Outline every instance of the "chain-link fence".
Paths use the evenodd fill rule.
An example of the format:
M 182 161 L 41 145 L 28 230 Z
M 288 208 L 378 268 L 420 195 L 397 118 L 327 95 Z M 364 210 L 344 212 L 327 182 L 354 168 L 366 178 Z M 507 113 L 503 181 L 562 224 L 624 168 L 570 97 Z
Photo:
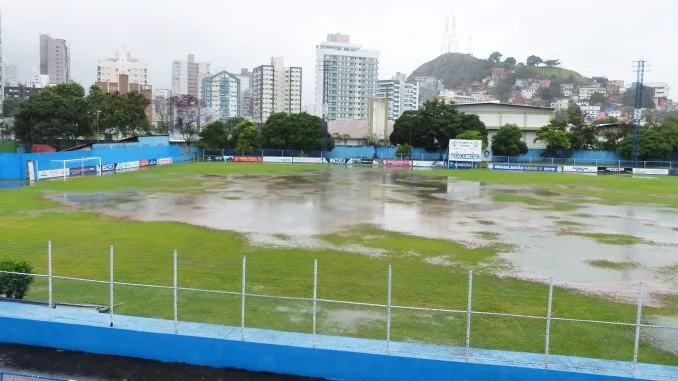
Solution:
M 183 259 L 175 252 L 162 274 L 145 274 L 139 271 L 117 275 L 114 248 L 110 248 L 107 261 L 101 259 L 98 274 L 108 274 L 99 280 L 57 275 L 52 270 L 51 242 L 48 246 L 47 274 L 33 274 L 35 281 L 29 298 L 42 303 L 46 308 L 31 306 L 48 319 L 82 321 L 109 326 L 130 326 L 159 331 L 243 340 L 405 355 L 422 355 L 443 358 L 466 359 L 564 369 L 580 369 L 640 375 L 655 374 L 678 378 L 678 290 L 643 283 L 612 285 L 558 282 L 552 279 L 526 281 L 473 273 L 431 277 L 426 274 L 407 274 L 408 282 L 398 283 L 408 270 L 389 267 L 382 272 L 340 265 L 320 270 L 318 261 L 305 264 L 296 259 L 283 269 L 260 256 L 242 260 L 224 259 L 224 265 L 208 258 L 199 269 L 190 265 L 196 258 Z M 215 280 L 224 287 L 219 289 L 208 288 Z M 138 279 L 152 279 L 154 283 L 138 282 Z
M 678 162 L 664 161 L 641 161 L 621 160 L 599 159 L 556 158 L 552 158 L 535 156 L 492 156 L 490 162 L 496 163 L 536 164 L 582 166 L 586 165 L 595 166 L 624 167 L 647 168 L 669 169 L 678 168 Z

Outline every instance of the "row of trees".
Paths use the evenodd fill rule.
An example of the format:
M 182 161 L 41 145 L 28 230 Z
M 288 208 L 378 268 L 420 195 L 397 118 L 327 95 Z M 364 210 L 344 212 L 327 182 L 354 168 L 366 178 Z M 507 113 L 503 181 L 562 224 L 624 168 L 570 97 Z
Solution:
M 335 145 L 334 136 L 327 136 L 324 122 L 321 118 L 305 113 L 294 114 L 280 113 L 273 113 L 267 120 L 261 129 L 254 123 L 242 118 L 235 118 L 224 122 L 216 121 L 205 125 L 199 134 L 201 147 L 208 149 L 219 149 L 223 148 L 234 149 L 238 151 L 246 151 L 261 148 L 301 150 L 307 151 L 332 150 Z
M 17 139 L 23 141 L 28 149 L 35 143 L 40 143 L 63 147 L 71 145 L 80 140 L 94 139 L 100 135 L 119 135 L 126 136 L 138 134 L 149 134 L 150 124 L 144 111 L 151 102 L 139 93 L 105 93 L 97 86 L 90 87 L 90 93 L 86 96 L 83 87 L 78 84 L 72 83 L 53 86 L 44 89 L 14 107 L 12 114 L 15 118 L 13 132 Z
M 526 60 L 525 64 L 530 67 L 535 67 L 543 64 L 548 67 L 555 67 L 560 66 L 560 60 L 556 59 L 547 59 L 545 60 L 538 56 L 534 55 L 530 55 Z M 489 62 L 496 65 L 501 64 L 503 55 L 499 52 L 495 50 L 488 58 Z M 506 66 L 513 66 L 517 64 L 517 60 L 513 57 L 507 57 L 503 62 Z

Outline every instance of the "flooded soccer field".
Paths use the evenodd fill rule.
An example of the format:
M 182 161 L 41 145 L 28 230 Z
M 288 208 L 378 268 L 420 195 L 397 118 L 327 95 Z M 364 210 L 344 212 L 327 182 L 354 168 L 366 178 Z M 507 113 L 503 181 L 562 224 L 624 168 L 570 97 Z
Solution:
M 669 178 L 613 178 L 509 173 L 433 171 L 363 168 L 222 164 L 206 163 L 167 167 L 107 177 L 52 182 L 5 193 L 0 243 L 30 260 L 38 272 L 45 272 L 44 241 L 52 239 L 56 275 L 102 280 L 108 277 L 108 245 L 115 245 L 116 280 L 132 283 L 172 285 L 172 250 L 178 250 L 179 294 L 179 320 L 235 326 L 241 325 L 242 258 L 247 257 L 247 327 L 310 333 L 317 316 L 317 334 L 383 339 L 388 325 L 392 341 L 464 346 L 470 336 L 471 348 L 543 352 L 550 281 L 554 283 L 552 324 L 551 353 L 627 361 L 633 356 L 639 294 L 644 307 L 639 361 L 678 365 L 678 197 Z M 171 319 L 172 290 L 116 287 L 117 313 Z M 106 285 L 60 281 L 55 283 L 55 301 L 107 305 L 109 295 Z M 27 296 L 37 300 L 46 299 L 46 283 L 38 278 Z M 392 309 L 387 310 L 387 268 L 392 267 Z M 314 293 L 313 261 L 317 259 L 317 307 L 309 299 Z M 230 295 L 199 293 L 203 289 L 234 292 Z M 470 299 L 474 313 L 468 324 Z

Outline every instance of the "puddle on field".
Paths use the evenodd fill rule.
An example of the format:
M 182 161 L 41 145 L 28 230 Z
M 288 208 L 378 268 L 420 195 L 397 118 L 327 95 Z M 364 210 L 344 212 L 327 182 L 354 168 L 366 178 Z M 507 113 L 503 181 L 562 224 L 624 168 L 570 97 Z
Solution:
M 662 268 L 678 263 L 678 211 L 648 206 L 611 206 L 587 204 L 574 211 L 555 211 L 543 206 L 550 201 L 565 203 L 570 199 L 556 189 L 538 190 L 523 186 L 513 186 L 418 176 L 411 171 L 388 170 L 371 172 L 335 171 L 292 176 L 237 176 L 207 177 L 211 191 L 200 194 L 115 192 L 88 194 L 61 194 L 52 196 L 75 208 L 143 221 L 175 221 L 216 229 L 247 233 L 255 244 L 283 246 L 324 247 L 329 245 L 313 236 L 339 232 L 361 225 L 374 225 L 386 230 L 425 237 L 447 239 L 473 246 L 487 245 L 489 237 L 497 237 L 502 242 L 516 247 L 511 252 L 501 253 L 499 258 L 509 264 L 503 275 L 542 280 L 552 277 L 569 284 L 594 283 L 625 287 L 643 280 L 653 286 L 678 292 L 678 280 L 663 273 Z M 597 243 L 593 238 L 559 234 L 565 230 L 586 233 L 598 233 L 634 236 L 642 239 L 644 243 L 624 246 Z M 641 265 L 635 268 L 614 269 L 591 266 L 591 261 L 636 262 Z M 539 205 L 514 202 L 494 202 L 492 196 L 501 193 L 537 201 Z M 368 255 L 381 255 L 377 250 L 350 246 L 343 250 Z M 428 258 L 429 264 L 450 265 L 442 258 Z

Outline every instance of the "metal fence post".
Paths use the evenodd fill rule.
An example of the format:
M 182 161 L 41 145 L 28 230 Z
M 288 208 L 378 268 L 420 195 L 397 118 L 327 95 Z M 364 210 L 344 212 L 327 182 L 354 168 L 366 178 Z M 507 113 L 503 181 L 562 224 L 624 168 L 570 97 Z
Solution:
M 390 353 L 390 348 L 391 326 L 391 311 L 392 289 L 392 267 L 390 264 L 388 267 L 387 294 L 387 320 L 386 335 L 387 353 Z
M 546 322 L 545 345 L 545 352 L 544 367 L 548 369 L 548 362 L 550 346 L 550 335 L 552 315 L 553 290 L 554 286 L 554 282 L 553 278 L 549 278 L 549 283 L 548 303 L 547 312 Z
M 53 289 L 52 266 L 52 244 L 51 240 L 49 241 L 48 242 L 48 305 L 50 309 L 50 312 L 53 305 Z
M 176 248 L 173 253 L 173 302 L 174 324 L 174 333 L 177 334 L 178 332 L 178 253 Z
M 314 349 L 316 345 L 316 339 L 317 317 L 317 297 L 318 275 L 318 261 L 314 259 L 313 278 L 313 301 L 312 314 L 313 312 L 312 321 L 312 342 Z
M 471 328 L 472 304 L 473 275 L 473 271 L 469 271 L 468 276 L 468 290 L 467 313 L 466 336 L 466 345 L 465 343 L 466 351 L 466 359 L 470 358 L 470 350 Z
M 244 333 L 245 327 L 245 307 L 246 285 L 246 258 L 247 257 L 243 256 L 242 263 L 242 274 L 241 297 L 241 340 L 244 340 L 245 332 Z
M 109 278 L 110 276 L 109 285 L 109 327 L 113 327 L 114 302 L 114 249 L 113 245 L 110 245 L 109 250 Z
M 632 375 L 635 376 L 636 375 L 639 352 L 639 345 L 641 325 L 642 313 L 643 302 L 644 282 L 640 282 L 639 285 L 637 301 L 637 307 L 636 322 L 634 342 L 633 358 L 632 369 Z
M 554 163 L 554 158 L 551 158 L 551 165 L 555 164 Z

